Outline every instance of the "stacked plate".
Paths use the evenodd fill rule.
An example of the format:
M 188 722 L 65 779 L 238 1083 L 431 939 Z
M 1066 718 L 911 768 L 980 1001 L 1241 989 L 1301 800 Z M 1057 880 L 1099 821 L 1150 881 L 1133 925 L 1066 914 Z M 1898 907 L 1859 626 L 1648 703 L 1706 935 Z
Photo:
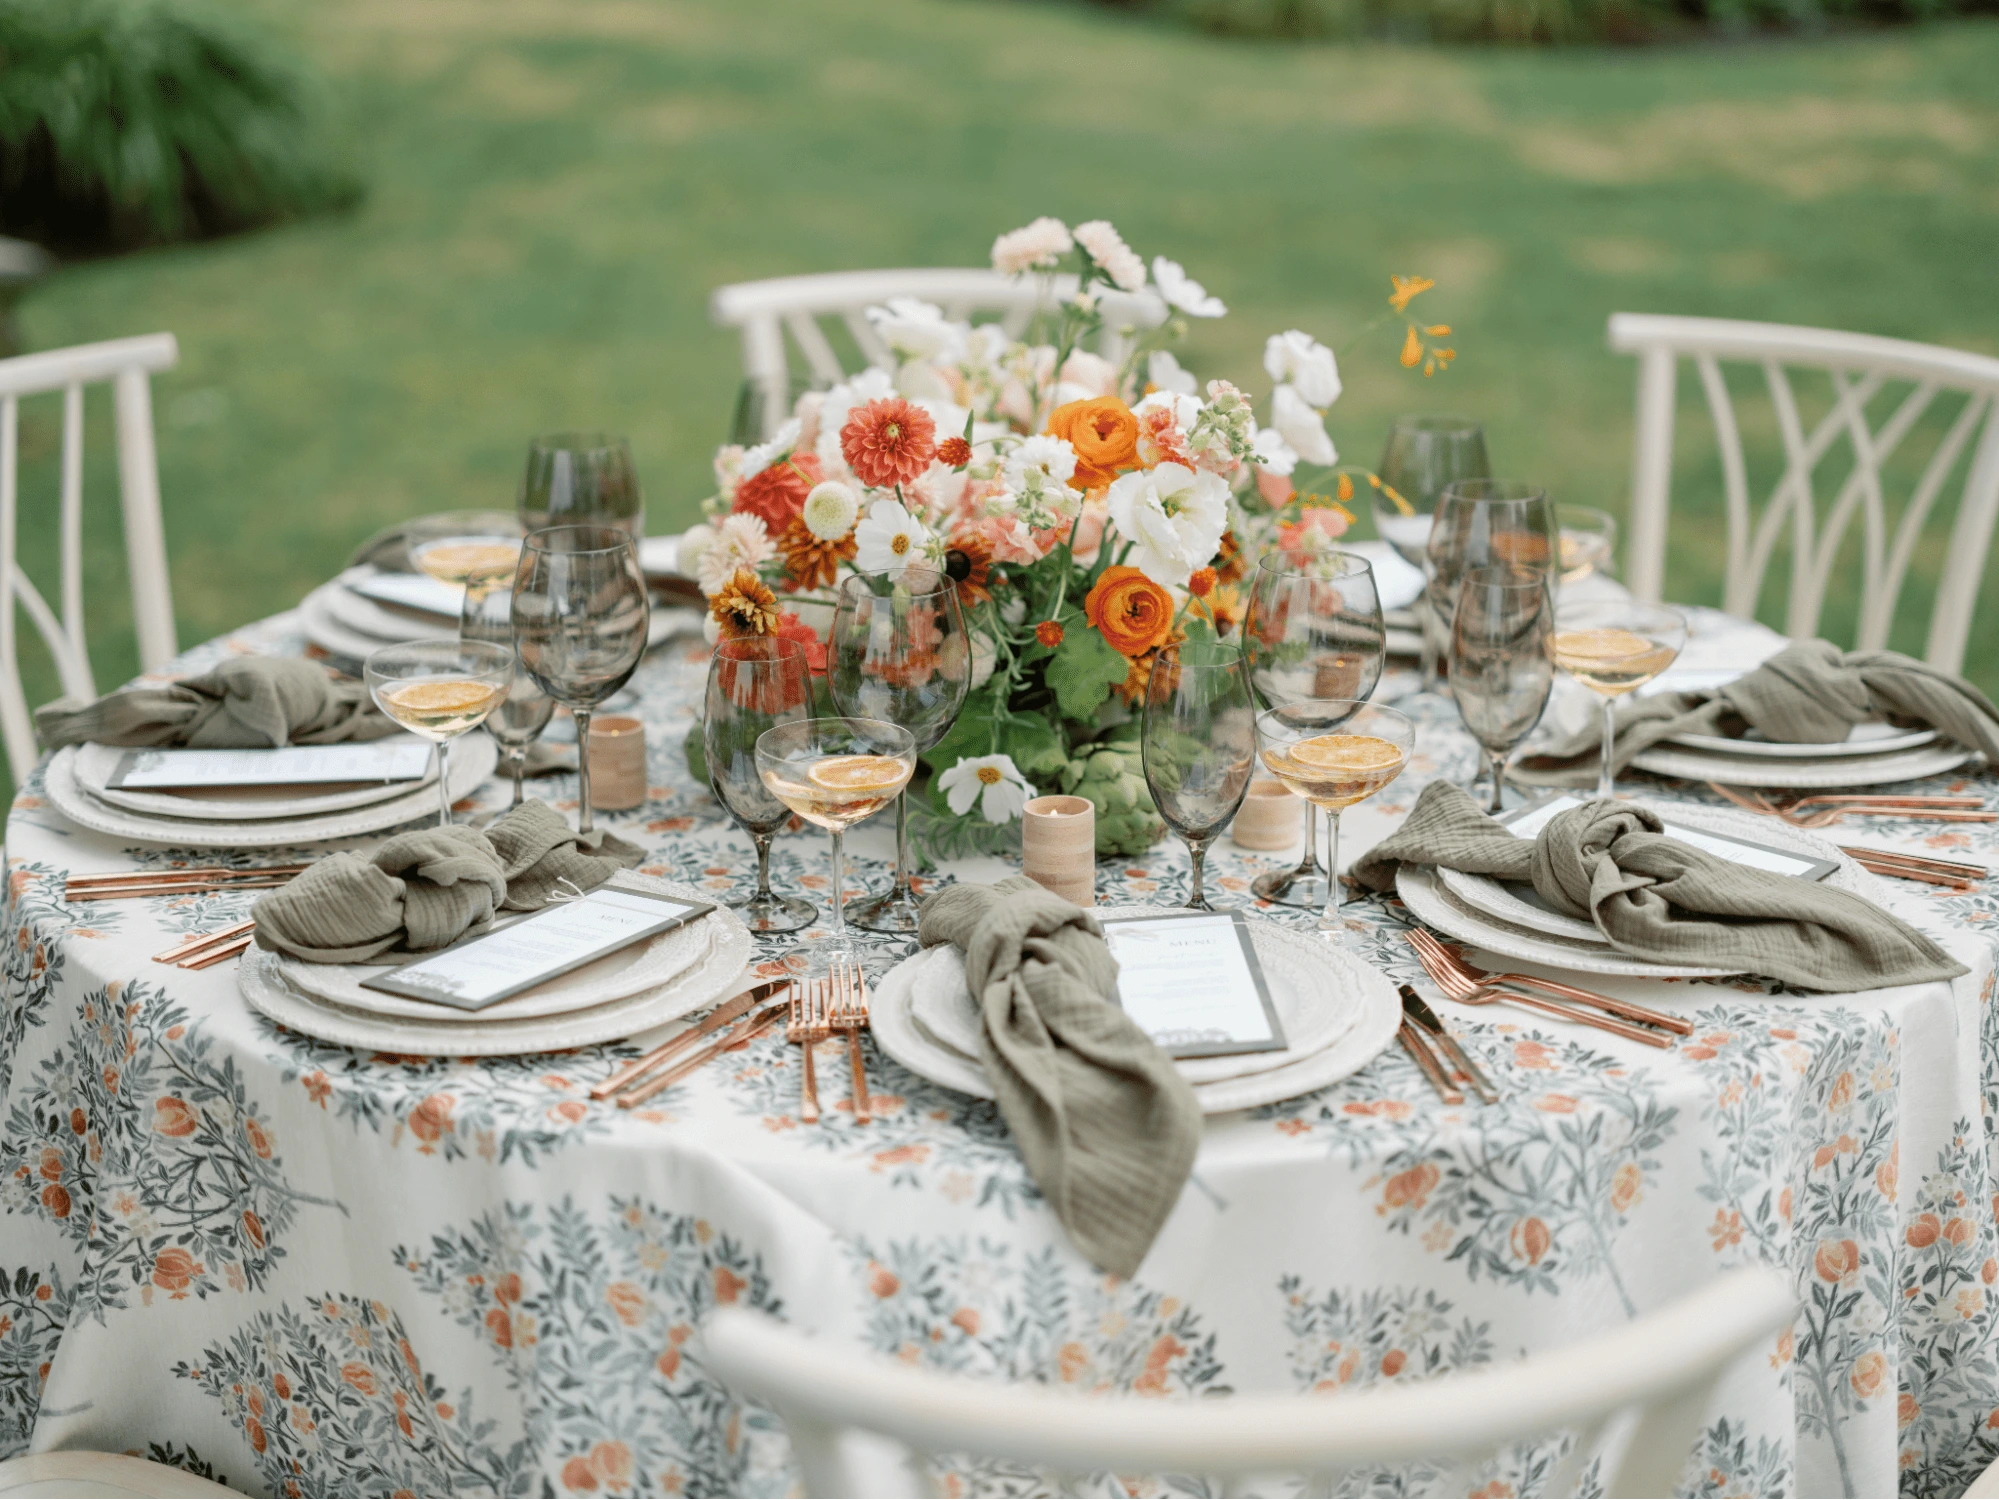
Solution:
M 1752 731 L 1739 739 L 1693 734 L 1672 737 L 1636 756 L 1632 765 L 1655 774 L 1734 785 L 1826 790 L 1897 783 L 1954 770 L 1973 758 L 1974 753 L 1945 740 L 1933 729 L 1903 729 L 1882 722 L 1857 724 L 1845 740 L 1829 744 L 1773 742 Z
M 1531 889 L 1460 871 L 1403 865 L 1397 873 L 1397 892 L 1412 914 L 1430 928 L 1495 955 L 1539 965 L 1594 974 L 1655 978 L 1719 978 L 1733 976 L 1734 970 L 1663 964 L 1635 958 L 1614 949 L 1594 924 L 1563 915 L 1542 904 Z M 1672 821 L 1694 829 L 1778 848 L 1837 865 L 1825 882 L 1880 904 L 1887 904 L 1886 888 L 1833 845 L 1806 832 L 1773 821 L 1728 811 L 1675 804 L 1652 808 Z
M 482 1010 L 470 1012 L 364 988 L 362 982 L 408 960 L 404 957 L 378 964 L 317 965 L 254 948 L 243 955 L 238 985 L 251 1007 L 286 1028 L 344 1046 L 411 1055 L 486 1056 L 564 1050 L 637 1035 L 720 1001 L 740 989 L 753 946 L 749 931 L 734 914 L 719 908 L 693 923 L 656 935 Z M 625 872 L 610 884 L 705 902 L 705 896 L 688 886 Z
M 1358 541 L 1342 549 L 1365 557 L 1371 563 L 1386 628 L 1386 648 L 1391 655 L 1419 656 L 1421 649 L 1421 623 L 1415 605 L 1424 588 L 1424 571 L 1406 561 L 1384 540 Z
M 438 800 L 434 769 L 420 780 L 333 787 L 251 787 L 127 790 L 108 784 L 128 749 L 92 743 L 64 748 L 51 759 L 45 774 L 44 794 L 54 807 L 78 826 L 122 839 L 196 848 L 273 848 L 340 839 L 383 830 L 437 814 Z M 453 802 L 470 793 L 495 770 L 498 749 L 487 735 L 475 731 L 452 742 L 448 789 Z
M 1178 1061 L 1205 1113 L 1220 1113 L 1278 1102 L 1320 1089 L 1361 1069 L 1394 1041 L 1401 1015 L 1399 996 L 1386 977 L 1323 939 L 1266 922 L 1251 921 L 1252 940 L 1289 1046 L 1283 1051 Z M 909 1070 L 952 1090 L 986 1099 L 995 1095 L 978 1057 L 981 1020 L 965 984 L 962 953 L 944 944 L 903 961 L 880 982 L 871 1001 L 870 1020 L 877 1045 Z M 1103 914 L 1138 915 L 1152 908 L 1118 908 Z

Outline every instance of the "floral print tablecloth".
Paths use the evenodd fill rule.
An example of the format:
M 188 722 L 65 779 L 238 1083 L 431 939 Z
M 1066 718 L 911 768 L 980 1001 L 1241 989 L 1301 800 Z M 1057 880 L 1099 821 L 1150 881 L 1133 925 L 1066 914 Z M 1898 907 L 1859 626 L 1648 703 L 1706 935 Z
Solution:
M 1999 1251 L 1989 1118 L 1999 1077 L 1990 896 L 1899 888 L 1902 908 L 1972 968 L 1958 983 L 1833 998 L 1782 994 L 1749 982 L 1630 985 L 1625 991 L 1693 1017 L 1696 1034 L 1669 1054 L 1501 1010 L 1446 1009 L 1506 1091 L 1500 1106 L 1443 1108 L 1399 1050 L 1320 1094 L 1211 1121 L 1192 1183 L 1136 1279 L 1105 1278 L 1074 1253 L 1026 1175 L 997 1111 L 870 1058 L 882 1118 L 859 1128 L 842 1098 L 819 1129 L 798 1125 L 796 1053 L 767 1038 L 628 1113 L 587 1101 L 621 1049 L 477 1062 L 368 1056 L 280 1031 L 246 1009 L 228 964 L 196 974 L 148 962 L 177 935 L 241 918 L 249 895 L 64 905 L 62 878 L 169 858 L 78 831 L 42 803 L 31 777 L 9 818 L 4 1007 L 0 1005 L 0 1454 L 71 1447 L 137 1451 L 260 1494 L 768 1493 L 795 1483 L 781 1430 L 703 1370 L 696 1333 L 709 1308 L 733 1302 L 938 1370 L 1179 1397 L 1252 1390 L 1333 1390 L 1506 1360 L 1590 1334 L 1756 1260 L 1786 1268 L 1801 1298 L 1796 1325 L 1735 1376 L 1683 1478 L 1691 1494 L 1952 1494 L 1999 1453 Z M 688 776 L 677 749 L 703 676 L 698 640 L 655 651 L 635 682 L 651 745 L 652 799 L 616 826 L 649 847 L 652 869 L 726 892 L 749 871 L 749 845 Z M 1469 777 L 1475 756 L 1446 700 L 1403 696 L 1422 729 L 1411 772 L 1349 818 L 1348 854 L 1383 833 L 1431 776 Z M 1172 902 L 1185 894 L 1185 853 L 1167 844 L 1101 865 L 1099 898 Z M 1396 980 L 1417 978 L 1397 905 L 1378 899 L 1349 909 L 1349 940 Z M 1992 829 L 1873 823 L 1849 837 L 1989 859 Z M 1499 1455 L 1468 1478 L 1476 1494 L 1534 1493 L 1556 1456 L 1545 1443 Z M 804 832 L 777 841 L 777 879 L 824 899 L 825 841 Z M 1467 1480 L 1423 1467 L 1348 1477 L 1351 1491 L 1409 1493 Z M 283 617 L 189 655 L 301 649 Z M 1209 868 L 1232 893 L 1278 862 L 1223 843 Z M 1034 1478 L 999 1466 L 944 1476 L 955 1487 L 1018 1491 Z M 909 945 L 877 941 L 877 973 Z M 1995 794 L 1991 778 L 1938 778 Z

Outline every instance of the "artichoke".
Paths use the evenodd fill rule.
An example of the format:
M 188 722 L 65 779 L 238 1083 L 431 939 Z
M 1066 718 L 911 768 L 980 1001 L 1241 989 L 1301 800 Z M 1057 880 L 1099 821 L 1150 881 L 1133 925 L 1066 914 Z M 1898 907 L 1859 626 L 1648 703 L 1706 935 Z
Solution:
M 1063 792 L 1089 799 L 1095 810 L 1095 844 L 1098 855 L 1135 855 L 1150 847 L 1165 830 L 1144 780 L 1141 750 L 1134 733 L 1131 737 L 1080 746 L 1059 775 Z

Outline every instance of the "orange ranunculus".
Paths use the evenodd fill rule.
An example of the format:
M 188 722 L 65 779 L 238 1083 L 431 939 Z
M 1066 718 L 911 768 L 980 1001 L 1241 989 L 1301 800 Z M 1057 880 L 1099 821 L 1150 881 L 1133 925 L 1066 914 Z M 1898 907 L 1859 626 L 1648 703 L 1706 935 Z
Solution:
M 1067 403 L 1051 412 L 1048 433 L 1069 442 L 1078 457 L 1072 483 L 1086 491 L 1109 483 L 1123 469 L 1137 466 L 1138 420 L 1127 405 L 1113 395 Z
M 1099 631 L 1113 648 L 1128 658 L 1135 658 L 1161 644 L 1172 630 L 1174 607 L 1171 595 L 1137 568 L 1115 565 L 1106 569 L 1083 601 L 1087 622 Z

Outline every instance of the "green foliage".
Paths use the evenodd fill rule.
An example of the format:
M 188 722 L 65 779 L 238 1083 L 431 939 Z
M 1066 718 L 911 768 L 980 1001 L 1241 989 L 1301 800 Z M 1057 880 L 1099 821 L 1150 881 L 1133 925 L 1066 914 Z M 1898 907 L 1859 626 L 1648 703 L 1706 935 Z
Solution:
M 1065 717 L 1084 721 L 1092 717 L 1107 698 L 1111 689 L 1125 680 L 1131 664 L 1110 645 L 1099 632 L 1089 627 L 1080 611 L 1071 610 L 1063 614 L 1064 638 L 1047 665 L 1045 679 Z
M 233 22 L 178 0 L 0 0 L 0 232 L 76 251 L 104 251 L 221 234 L 343 205 L 358 196 L 358 185 L 325 153 L 301 80 Z

